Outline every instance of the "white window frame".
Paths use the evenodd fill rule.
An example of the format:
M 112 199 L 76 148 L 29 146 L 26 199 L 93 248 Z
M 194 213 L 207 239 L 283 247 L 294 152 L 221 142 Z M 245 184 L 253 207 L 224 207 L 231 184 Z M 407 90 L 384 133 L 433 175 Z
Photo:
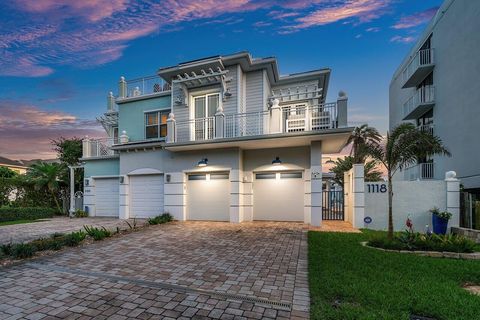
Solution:
M 155 110 L 152 110 L 144 111 L 144 139 L 146 140 L 165 139 L 166 135 L 162 137 L 161 134 L 161 125 L 162 127 L 161 118 L 161 114 L 163 113 L 167 113 L 167 119 L 168 117 L 168 113 L 171 112 L 167 109 L 159 109 Z M 156 113 L 158 118 L 158 122 L 156 125 L 158 128 L 158 134 L 156 138 L 147 138 L 147 126 L 155 126 L 153 125 L 148 125 L 147 122 L 147 115 L 152 113 Z M 166 126 L 166 122 L 164 125 Z

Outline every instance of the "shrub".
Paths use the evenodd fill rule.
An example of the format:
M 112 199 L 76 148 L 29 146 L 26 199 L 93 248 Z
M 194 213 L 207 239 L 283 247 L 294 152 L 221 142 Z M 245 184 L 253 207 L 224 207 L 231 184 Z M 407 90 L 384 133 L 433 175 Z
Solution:
M 10 243 L 8 244 L 4 244 L 0 245 L 0 253 L 1 253 L 6 256 L 9 256 L 11 254 L 12 250 L 12 244 Z
M 84 228 L 87 234 L 95 240 L 102 240 L 107 237 L 109 237 L 112 235 L 111 232 L 104 227 L 103 227 L 100 229 L 96 227 L 90 226 L 84 226 Z
M 33 256 L 35 252 L 35 248 L 32 244 L 26 243 L 20 243 L 12 246 L 11 256 L 16 259 L 21 259 L 28 258 Z
M 148 223 L 151 225 L 163 224 L 164 223 L 170 222 L 174 219 L 173 218 L 169 213 L 164 213 L 164 214 L 151 218 L 148 219 Z
M 73 232 L 69 234 L 65 235 L 64 240 L 64 245 L 72 247 L 77 246 L 85 239 L 86 235 L 86 233 L 80 230 L 81 231 L 75 232 Z
M 393 250 L 428 251 L 437 251 L 442 252 L 442 251 L 462 253 L 471 253 L 476 251 L 477 247 L 474 242 L 462 236 L 451 234 L 446 235 L 428 234 L 424 234 L 406 231 L 396 234 L 392 240 L 389 240 L 385 235 L 373 237 L 368 243 L 370 246 Z
M 39 219 L 50 218 L 54 216 L 57 212 L 57 210 L 52 208 L 32 207 L 19 208 L 11 207 L 0 207 L 0 222 L 12 221 L 19 220 L 34 220 Z
M 77 218 L 81 218 L 88 217 L 88 213 L 85 211 L 79 209 L 74 212 L 74 217 Z

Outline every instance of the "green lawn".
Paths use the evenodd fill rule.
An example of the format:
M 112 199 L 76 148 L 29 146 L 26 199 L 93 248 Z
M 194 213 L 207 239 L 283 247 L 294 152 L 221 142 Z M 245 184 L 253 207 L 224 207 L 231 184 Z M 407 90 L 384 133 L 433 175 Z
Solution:
M 328 233 L 309 231 L 309 275 L 311 302 L 311 319 L 409 319 L 411 314 L 427 316 L 439 319 L 480 319 L 480 296 L 472 295 L 460 287 L 465 282 L 480 284 L 480 261 L 462 260 L 422 257 L 411 254 L 389 253 L 361 246 L 359 242 L 368 240 L 372 233 L 366 230 L 363 234 Z
M 16 220 L 12 221 L 8 221 L 0 222 L 0 226 L 4 226 L 18 224 L 22 224 L 38 222 L 47 221 L 45 220 Z

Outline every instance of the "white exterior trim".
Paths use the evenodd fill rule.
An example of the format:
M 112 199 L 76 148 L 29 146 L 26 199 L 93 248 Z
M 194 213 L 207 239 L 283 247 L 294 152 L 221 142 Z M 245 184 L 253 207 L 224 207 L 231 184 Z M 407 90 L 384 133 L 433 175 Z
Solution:
M 161 171 L 156 169 L 150 168 L 141 168 L 132 171 L 127 174 L 127 175 L 131 176 L 138 175 L 156 175 L 163 174 L 165 173 Z

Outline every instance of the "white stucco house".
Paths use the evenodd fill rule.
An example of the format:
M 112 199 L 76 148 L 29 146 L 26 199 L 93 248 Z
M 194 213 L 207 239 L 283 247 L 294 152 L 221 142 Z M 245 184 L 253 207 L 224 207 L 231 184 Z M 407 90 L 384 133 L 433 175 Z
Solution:
M 204 220 L 237 222 L 257 220 L 296 221 L 320 225 L 323 218 L 331 216 L 322 209 L 322 154 L 340 152 L 353 129 L 347 125 L 347 97 L 342 91 L 336 102 L 326 103 L 326 99 L 331 69 L 323 69 L 281 76 L 275 58 L 254 59 L 247 51 L 234 54 L 205 58 L 159 69 L 155 76 L 132 80 L 120 79 L 117 97 L 109 93 L 107 112 L 99 118 L 110 138 L 97 140 L 85 138 L 83 146 L 83 162 L 85 171 L 84 206 L 91 216 L 117 216 L 122 219 L 152 217 L 168 211 L 177 220 Z

